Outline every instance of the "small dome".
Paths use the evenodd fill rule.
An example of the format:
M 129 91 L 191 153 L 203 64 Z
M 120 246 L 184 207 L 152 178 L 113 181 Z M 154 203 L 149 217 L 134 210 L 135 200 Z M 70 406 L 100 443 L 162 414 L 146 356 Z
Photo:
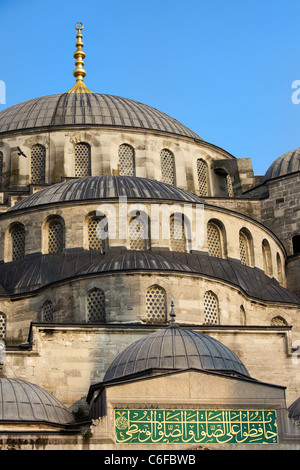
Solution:
M 0 421 L 27 422 L 44 422 L 63 425 L 74 421 L 73 416 L 63 404 L 51 394 L 37 385 L 18 379 L 4 378 L 0 378 Z
M 48 130 L 64 127 L 84 126 L 95 127 L 118 127 L 146 129 L 170 133 L 202 140 L 198 135 L 173 118 L 152 107 L 126 98 L 95 93 L 65 93 L 40 97 L 17 104 L 0 112 L 0 133 L 24 130 L 44 128 Z
M 8 212 L 30 208 L 44 205 L 88 200 L 115 199 L 125 196 L 129 199 L 149 199 L 168 200 L 195 203 L 201 203 L 202 201 L 199 197 L 187 191 L 171 185 L 161 182 L 144 178 L 124 176 L 96 176 L 69 180 L 64 182 L 58 183 L 35 193 L 14 205 Z
M 300 419 L 300 398 L 298 398 L 292 403 L 288 409 L 289 415 L 290 418 L 295 419 Z
M 263 182 L 267 181 L 271 179 L 290 174 L 294 172 L 300 171 L 300 148 L 290 151 L 281 156 L 274 161 L 269 168 L 266 173 L 262 181 Z
M 168 327 L 146 336 L 130 345 L 122 352 L 117 356 L 108 369 L 104 378 L 104 382 L 123 378 L 137 373 L 141 373 L 151 369 L 183 370 L 194 369 L 218 372 L 231 375 L 249 376 L 246 368 L 236 355 L 227 347 L 215 339 L 199 332 L 175 327 Z

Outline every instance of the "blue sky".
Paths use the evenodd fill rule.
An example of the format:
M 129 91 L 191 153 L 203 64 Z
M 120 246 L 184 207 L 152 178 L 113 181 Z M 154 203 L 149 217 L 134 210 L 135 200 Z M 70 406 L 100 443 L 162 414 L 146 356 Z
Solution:
M 85 53 L 86 84 L 93 92 L 112 94 L 140 101 L 167 113 L 195 131 L 205 140 L 221 147 L 239 158 L 251 158 L 255 174 L 263 174 L 274 159 L 286 152 L 299 147 L 300 104 L 292 104 L 292 83 L 300 78 L 300 0 L 184 0 L 154 0 L 150 2 L 133 0 L 76 0 L 70 1 L 0 0 L 1 36 L 1 58 L 0 79 L 6 83 L 6 104 L 0 104 L 0 111 L 14 104 L 39 96 L 65 92 L 72 87 L 74 80 L 75 22 L 84 22 L 83 38 Z

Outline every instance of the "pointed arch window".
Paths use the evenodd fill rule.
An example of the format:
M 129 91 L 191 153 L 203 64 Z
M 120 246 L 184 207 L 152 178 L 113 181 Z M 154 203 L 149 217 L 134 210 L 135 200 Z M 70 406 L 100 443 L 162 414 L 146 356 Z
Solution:
M 89 144 L 84 142 L 81 142 L 75 145 L 75 177 L 86 177 L 91 176 L 91 148 Z
M 105 323 L 106 319 L 105 304 L 105 295 L 103 290 L 98 288 L 94 288 L 89 291 L 86 297 L 86 319 L 87 323 Z
M 198 179 L 199 191 L 200 196 L 208 196 L 208 170 L 207 163 L 202 159 L 198 159 L 197 162 L 197 175 Z
M 31 184 L 45 184 L 45 178 L 46 156 L 46 149 L 42 144 L 37 144 L 32 147 L 31 152 L 31 162 L 30 160 L 31 168 Z
M 25 228 L 23 224 L 19 223 L 17 223 L 12 227 L 10 232 L 11 234 L 12 256 L 12 261 L 20 260 L 20 259 L 24 258 L 25 254 Z
M 127 144 L 122 144 L 119 148 L 118 154 L 119 160 L 119 174 L 122 176 L 135 176 L 135 153 L 133 147 Z
M 161 152 L 160 156 L 161 160 L 161 166 L 162 182 L 174 185 L 176 184 L 175 173 L 175 161 L 173 153 L 169 150 L 164 148 Z
M 147 289 L 146 294 L 146 321 L 149 323 L 166 323 L 167 319 L 166 293 L 166 291 L 160 285 L 152 285 Z
M 64 249 L 65 245 L 64 226 L 63 222 L 61 218 L 54 218 L 49 220 L 48 225 L 48 253 L 55 253 L 62 252 Z
M 219 324 L 219 314 L 218 299 L 216 295 L 211 291 L 207 291 L 204 295 L 204 323 L 207 324 Z
M 105 217 L 101 217 L 93 216 L 88 218 L 88 244 L 89 250 L 94 250 L 103 252 L 107 251 L 108 247 L 108 225 Z

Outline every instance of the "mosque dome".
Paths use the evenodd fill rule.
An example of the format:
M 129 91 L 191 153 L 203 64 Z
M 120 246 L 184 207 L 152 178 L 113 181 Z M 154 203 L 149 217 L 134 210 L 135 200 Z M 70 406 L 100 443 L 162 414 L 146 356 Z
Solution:
M 116 199 L 125 196 L 129 199 L 143 199 L 168 200 L 192 203 L 202 203 L 201 199 L 197 196 L 187 191 L 166 183 L 139 177 L 119 176 L 95 176 L 68 180 L 64 182 L 58 183 L 35 193 L 14 205 L 8 212 L 22 210 L 48 204 L 64 203 L 87 200 Z
M 267 181 L 271 179 L 287 175 L 295 172 L 300 171 L 300 148 L 290 151 L 284 154 L 278 158 L 271 164 L 264 177 L 263 182 Z
M 294 401 L 289 407 L 288 409 L 289 413 L 289 417 L 293 419 L 300 419 L 300 397 Z
M 73 416 L 63 404 L 51 394 L 37 385 L 22 380 L 11 378 L 0 378 L 0 421 L 25 422 L 40 422 L 64 425 L 73 421 Z
M 148 369 L 175 370 L 183 370 L 194 369 L 221 373 L 229 375 L 236 375 L 250 378 L 247 369 L 236 355 L 227 347 L 215 339 L 202 333 L 190 330 L 172 326 L 163 329 L 145 336 L 129 346 L 116 357 L 109 367 L 104 377 L 103 381 L 105 382 L 126 377 L 138 373 L 145 373 Z

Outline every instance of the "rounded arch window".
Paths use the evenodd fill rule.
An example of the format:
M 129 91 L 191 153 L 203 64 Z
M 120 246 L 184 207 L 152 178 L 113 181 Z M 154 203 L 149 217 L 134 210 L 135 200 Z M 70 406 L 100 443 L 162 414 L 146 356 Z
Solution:
M 265 239 L 264 239 L 262 243 L 263 266 L 264 271 L 267 275 L 271 276 L 273 271 L 272 266 L 271 250 L 269 242 Z
M 54 321 L 54 309 L 53 304 L 51 301 L 47 301 L 43 304 L 42 309 L 42 321 L 48 323 L 50 323 Z
M 207 291 L 204 295 L 204 323 L 207 324 L 219 324 L 219 314 L 218 299 L 216 295 L 211 291 Z
M 146 321 L 149 323 L 166 323 L 167 319 L 166 293 L 165 289 L 160 286 L 155 284 L 149 287 L 146 292 Z
M 94 288 L 89 291 L 86 297 L 86 319 L 87 323 L 105 323 L 106 319 L 105 302 L 105 295 L 103 290 L 98 288 Z
M 254 265 L 254 256 L 253 241 L 252 236 L 248 229 L 244 228 L 239 231 L 239 245 L 240 257 L 241 263 L 245 265 L 250 266 Z
M 175 213 L 170 216 L 170 246 L 172 251 L 182 252 L 186 252 L 186 244 L 185 225 L 185 221 L 183 213 Z
M 208 252 L 209 256 L 215 257 L 222 258 L 226 256 L 226 244 L 225 229 L 222 223 L 216 220 L 210 220 L 207 225 L 207 244 Z
M 91 176 L 91 148 L 89 144 L 84 142 L 81 142 L 75 145 L 75 177 L 86 177 Z
M 31 152 L 31 158 L 30 162 L 31 168 L 31 184 L 45 184 L 45 178 L 46 156 L 46 149 L 42 144 L 37 144 L 32 147 Z
M 0 312 L 0 339 L 1 341 L 5 341 L 6 339 L 6 328 L 7 322 L 6 315 L 2 312 Z M 1 350 L 0 352 L 0 360 L 1 358 Z
M 64 225 L 63 220 L 59 217 L 54 217 L 49 219 L 48 224 L 47 243 L 48 241 L 48 253 L 55 253 L 62 252 L 65 246 Z
M 294 255 L 299 254 L 300 254 L 300 236 L 299 234 L 292 236 L 292 245 L 293 253 Z
M 105 216 L 99 216 L 93 215 L 88 217 L 87 221 L 88 241 L 88 250 L 94 250 L 103 252 L 107 251 L 108 247 L 108 225 L 107 220 Z
M 140 251 L 149 249 L 149 222 L 148 217 L 144 212 L 139 212 L 138 215 L 131 217 L 129 221 L 128 228 L 129 244 L 129 248 L 133 250 L 138 250 Z
M 161 152 L 160 156 L 161 160 L 161 166 L 162 182 L 174 185 L 176 184 L 175 171 L 175 160 L 174 155 L 171 151 L 167 149 L 163 149 Z
M 25 254 L 25 229 L 24 225 L 20 223 L 15 223 L 10 230 L 11 240 L 11 257 L 12 261 L 20 260 L 20 259 L 24 258 Z
M 197 175 L 198 179 L 199 191 L 200 196 L 208 196 L 208 167 L 206 162 L 202 159 L 198 159 L 197 162 Z
M 285 319 L 280 316 L 275 316 L 277 317 L 272 318 L 271 322 L 271 326 L 282 327 L 282 326 L 286 326 L 288 325 Z
M 118 151 L 119 163 L 119 174 L 122 176 L 135 176 L 135 153 L 133 147 L 127 144 L 121 144 Z

